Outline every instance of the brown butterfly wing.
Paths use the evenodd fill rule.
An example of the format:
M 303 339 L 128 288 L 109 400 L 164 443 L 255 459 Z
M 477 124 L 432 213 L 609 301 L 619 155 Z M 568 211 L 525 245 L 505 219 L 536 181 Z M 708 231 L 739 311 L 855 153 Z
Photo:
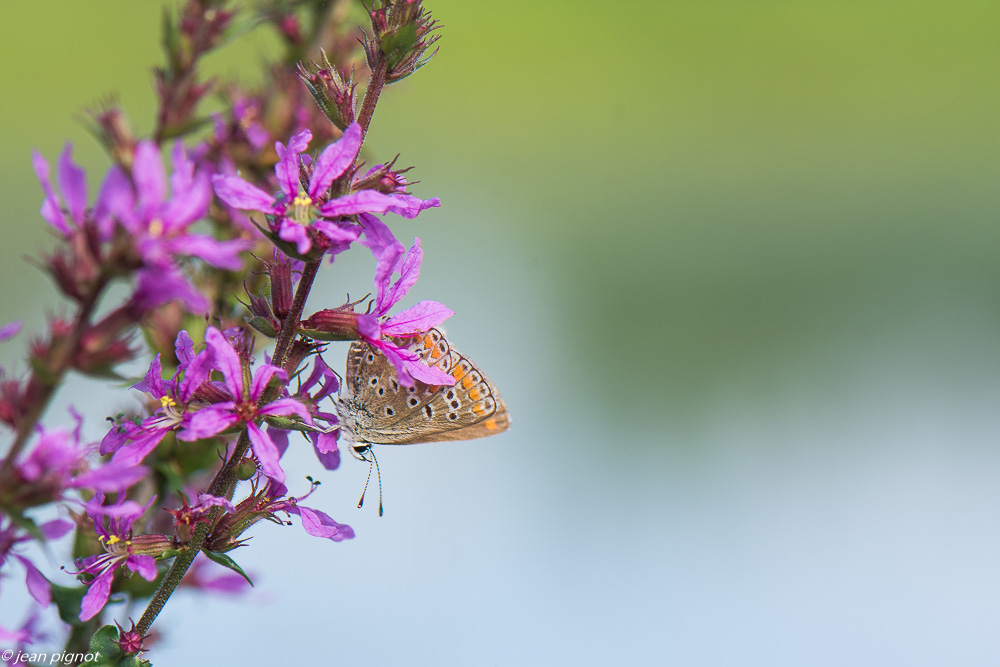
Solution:
M 484 437 L 505 431 L 509 428 L 510 420 L 506 405 L 494 386 L 471 360 L 454 350 L 439 330 L 432 329 L 422 336 L 409 339 L 398 339 L 394 342 L 415 352 L 429 365 L 437 367 L 456 378 L 455 386 L 438 386 L 416 381 L 413 387 L 402 387 L 393 366 L 380 351 L 363 342 L 354 342 L 349 350 L 347 383 L 351 396 L 348 401 L 354 416 L 354 434 L 361 441 L 377 444 L 414 444 L 427 442 L 461 440 Z

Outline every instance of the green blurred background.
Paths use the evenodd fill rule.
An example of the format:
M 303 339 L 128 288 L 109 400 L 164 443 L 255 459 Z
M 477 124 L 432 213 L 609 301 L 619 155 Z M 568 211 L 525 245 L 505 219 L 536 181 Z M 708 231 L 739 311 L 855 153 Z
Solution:
M 393 225 L 400 239 L 419 234 L 426 252 L 423 273 L 409 300 L 436 298 L 456 309 L 448 334 L 500 386 L 515 419 L 512 432 L 490 440 L 390 450 L 380 455 L 386 486 L 386 517 L 353 509 L 367 469 L 351 461 L 324 475 L 304 452 L 292 461 L 326 481 L 315 504 L 359 531 L 351 543 L 317 544 L 296 530 L 266 526 L 239 560 L 261 580 L 244 605 L 184 598 L 167 607 L 160 661 L 177 662 L 194 643 L 240 664 L 317 661 L 361 665 L 681 664 L 686 665 L 992 665 L 1000 651 L 999 540 L 996 531 L 1000 367 L 1000 87 L 1000 5 L 994 2 L 648 2 L 619 6 L 581 1 L 478 3 L 439 0 L 427 4 L 445 26 L 439 55 L 417 76 L 389 90 L 375 117 L 367 147 L 377 156 L 416 165 L 417 194 L 441 196 L 443 208 Z M 113 91 L 140 132 L 151 128 L 150 66 L 158 62 L 159 3 L 94 1 L 86 3 L 38 2 L 5 6 L 0 33 L 5 224 L 0 279 L 7 286 L 0 321 L 21 318 L 33 327 L 61 308 L 43 276 L 21 259 L 48 246 L 29 150 L 39 148 L 50 160 L 71 139 L 95 189 L 107 162 L 73 117 Z M 316 307 L 370 290 L 371 260 L 354 252 L 323 274 Z M 211 61 L 217 72 L 252 81 L 272 41 L 255 35 Z M 81 380 L 60 398 L 87 409 L 94 434 L 113 400 Z M 0 350 L 9 366 L 27 341 L 24 334 Z M 225 648 L 225 629 L 234 628 L 237 646 Z

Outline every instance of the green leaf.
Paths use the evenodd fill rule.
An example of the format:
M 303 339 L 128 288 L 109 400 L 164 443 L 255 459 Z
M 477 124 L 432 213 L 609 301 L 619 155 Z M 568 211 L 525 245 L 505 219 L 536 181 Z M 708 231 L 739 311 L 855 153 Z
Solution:
M 124 655 L 119 646 L 119 629 L 113 625 L 106 625 L 99 628 L 91 638 L 89 649 L 94 658 L 84 663 L 88 665 L 117 665 Z
M 268 319 L 260 316 L 251 317 L 245 317 L 244 320 L 252 327 L 261 334 L 270 338 L 276 338 L 278 334 Z
M 56 606 L 60 617 L 65 623 L 72 625 L 80 625 L 83 623 L 79 619 L 81 608 L 82 599 L 88 589 L 86 586 L 67 587 L 55 584 L 51 584 L 51 590 L 53 602 Z
M 203 548 L 203 553 L 209 558 L 215 562 L 234 571 L 240 575 L 252 586 L 254 585 L 248 576 L 236 562 L 232 558 L 225 554 L 211 551 Z

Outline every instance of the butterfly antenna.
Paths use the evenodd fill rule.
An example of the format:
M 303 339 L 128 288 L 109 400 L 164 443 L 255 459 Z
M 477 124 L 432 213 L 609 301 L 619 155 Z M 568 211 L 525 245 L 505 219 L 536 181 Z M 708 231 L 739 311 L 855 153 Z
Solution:
M 362 508 L 365 495 L 370 482 L 370 477 L 373 465 L 377 475 L 377 480 L 379 491 L 379 508 L 378 512 L 380 517 L 384 515 L 383 504 L 383 497 L 380 470 L 378 463 L 373 451 L 370 448 L 366 453 L 371 454 L 371 457 L 369 469 L 365 485 L 357 506 L 358 508 Z
M 378 512 L 380 517 L 383 516 L 383 499 L 381 479 L 379 466 L 377 460 L 372 453 L 377 475 L 377 479 L 379 490 L 379 507 Z
M 372 461 L 369 461 L 369 469 L 364 488 L 356 508 L 362 508 L 365 495 L 370 481 L 370 477 L 372 469 Z

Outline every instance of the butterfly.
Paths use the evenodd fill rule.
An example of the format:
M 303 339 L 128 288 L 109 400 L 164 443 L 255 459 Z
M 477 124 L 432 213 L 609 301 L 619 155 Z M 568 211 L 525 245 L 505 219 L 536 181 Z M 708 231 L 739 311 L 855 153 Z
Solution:
M 407 339 L 393 339 L 395 343 L 416 353 L 424 363 L 442 370 L 456 379 L 454 386 L 428 385 L 415 379 L 412 387 L 401 386 L 394 366 L 379 349 L 363 341 L 354 341 L 348 350 L 345 384 L 346 395 L 338 399 L 337 408 L 343 437 L 352 441 L 351 452 L 355 457 L 366 461 L 372 444 L 401 445 L 480 438 L 500 433 L 509 429 L 510 417 L 506 405 L 493 384 L 473 362 L 453 348 L 439 329 L 431 329 L 421 336 Z

